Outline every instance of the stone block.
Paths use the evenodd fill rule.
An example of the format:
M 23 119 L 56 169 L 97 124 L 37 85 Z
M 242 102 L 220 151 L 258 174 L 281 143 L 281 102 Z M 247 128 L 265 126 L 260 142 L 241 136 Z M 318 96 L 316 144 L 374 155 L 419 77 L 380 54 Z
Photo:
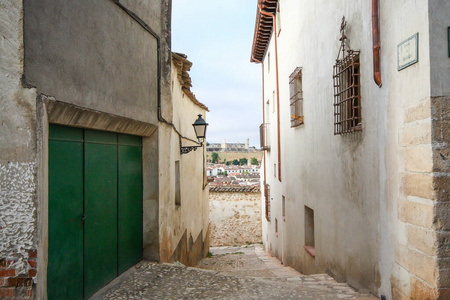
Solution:
M 431 119 L 429 122 L 425 122 L 415 123 L 408 126 L 403 127 L 400 131 L 400 146 L 410 146 L 427 144 L 431 144 Z
M 449 119 L 450 117 L 450 97 L 433 97 L 431 100 L 431 110 L 433 119 Z
M 408 242 L 409 246 L 413 247 L 418 250 L 428 255 L 433 256 L 437 254 L 437 250 L 436 235 L 433 230 L 429 230 L 419 227 L 413 225 L 409 225 L 407 230 L 408 234 Z
M 446 300 L 450 299 L 450 289 L 439 289 L 438 291 L 439 295 L 437 299 L 440 300 Z
M 440 201 L 446 202 L 450 201 L 450 174 L 446 174 L 449 176 L 442 175 L 444 176 L 434 176 L 433 181 L 433 183 L 436 195 L 437 200 Z
M 435 192 L 433 188 L 433 176 L 426 174 L 419 174 L 415 173 L 409 174 L 409 173 L 404 175 L 403 180 L 403 189 L 405 194 L 409 196 L 415 196 L 428 199 L 435 200 Z
M 411 298 L 403 293 L 401 290 L 395 287 L 392 287 L 392 299 L 399 300 L 411 300 Z
M 405 269 L 408 269 L 408 249 L 407 247 L 403 245 L 397 244 L 397 246 L 395 252 L 395 260 L 397 264 Z
M 417 251 L 409 248 L 408 255 L 408 268 L 412 274 L 413 274 L 427 283 L 431 286 L 435 286 L 437 277 L 437 263 L 435 259 Z M 411 292 L 413 289 L 413 285 L 411 282 Z
M 429 205 L 406 200 L 407 201 L 399 201 L 399 205 L 398 212 L 400 221 L 406 222 L 411 224 L 428 228 L 432 228 L 433 224 L 434 217 L 433 206 Z
M 449 260 L 449 264 L 446 268 L 450 269 L 450 234 L 449 230 L 444 232 L 438 232 L 437 235 L 437 240 L 436 242 L 437 246 L 438 256 L 442 258 L 448 258 Z
M 393 288 L 395 288 L 402 292 L 401 293 L 405 295 L 409 295 L 411 290 L 410 285 L 410 274 L 408 270 L 398 264 L 394 264 L 392 271 L 391 282 L 392 289 Z M 396 299 L 398 298 L 393 298 Z
M 433 153 L 431 145 L 422 145 L 420 146 L 414 146 L 406 148 L 406 170 L 416 172 L 433 172 Z
M 436 215 L 436 227 L 440 230 L 450 230 L 450 202 L 440 202 L 436 203 L 435 211 Z
M 438 146 L 433 146 L 433 171 L 438 172 L 444 173 L 446 172 L 450 172 L 450 149 L 447 145 L 441 146 L 443 145 L 436 145 Z
M 441 288 L 450 288 L 450 270 L 448 269 L 439 269 L 438 274 L 438 287 Z
M 414 107 L 407 109 L 407 111 L 405 117 L 405 122 L 409 123 L 415 121 L 424 119 L 432 117 L 431 116 L 431 108 L 430 97 L 425 100 L 420 102 L 420 104 Z
M 429 300 L 433 300 L 437 298 L 437 288 L 434 287 L 412 276 L 411 279 L 411 299 Z
M 433 142 L 444 143 L 449 143 L 450 139 L 450 119 L 446 119 L 448 120 L 433 120 L 432 131 L 432 138 Z

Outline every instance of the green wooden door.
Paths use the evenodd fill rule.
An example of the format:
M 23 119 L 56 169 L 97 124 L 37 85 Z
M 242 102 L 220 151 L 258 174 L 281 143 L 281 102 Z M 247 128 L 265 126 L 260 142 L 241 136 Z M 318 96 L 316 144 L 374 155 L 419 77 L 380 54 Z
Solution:
M 113 133 L 79 129 L 55 125 L 50 125 L 49 150 L 49 243 L 48 288 L 49 299 L 85 299 L 89 297 L 121 273 L 142 259 L 142 139 L 138 137 Z
M 118 202 L 119 211 L 118 250 L 119 260 L 118 269 L 119 273 L 123 272 L 135 264 L 142 259 L 142 253 L 143 243 L 142 238 L 143 234 L 142 229 L 142 151 L 141 147 L 142 143 L 141 138 L 137 137 L 123 135 L 119 135 L 119 187 L 118 189 L 119 193 Z
M 118 184 L 117 165 L 117 134 L 87 130 L 85 130 L 85 221 L 84 238 L 85 248 L 84 255 L 85 263 L 84 273 L 85 287 L 85 298 L 90 296 L 117 276 L 117 223 L 118 219 L 117 214 L 117 188 Z
M 48 223 L 48 266 L 47 270 L 48 276 L 47 285 L 48 299 L 83 299 L 83 227 L 82 223 L 83 207 L 83 130 L 53 125 L 49 128 L 49 184 Z

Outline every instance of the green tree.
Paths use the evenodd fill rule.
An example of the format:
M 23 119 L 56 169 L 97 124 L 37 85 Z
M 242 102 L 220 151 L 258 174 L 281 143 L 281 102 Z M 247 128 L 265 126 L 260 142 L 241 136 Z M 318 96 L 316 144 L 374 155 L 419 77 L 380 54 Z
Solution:
M 232 163 L 234 165 L 239 165 L 239 160 L 235 159 L 234 159 Z
M 242 158 L 239 160 L 239 164 L 242 165 L 246 165 L 248 163 L 248 159 L 246 158 Z
M 258 161 L 257 158 L 253 157 L 251 159 L 251 164 L 254 165 L 258 165 Z
M 227 161 L 226 164 L 228 166 L 232 164 L 232 162 L 231 161 Z
M 216 163 L 218 162 L 220 158 L 218 153 L 214 152 L 211 154 L 212 162 L 212 163 Z

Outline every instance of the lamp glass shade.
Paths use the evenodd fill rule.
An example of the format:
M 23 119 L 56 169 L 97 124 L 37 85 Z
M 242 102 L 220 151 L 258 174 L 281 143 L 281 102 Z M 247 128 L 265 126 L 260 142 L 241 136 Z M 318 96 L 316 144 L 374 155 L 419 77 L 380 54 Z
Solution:
M 208 125 L 202 117 L 201 113 L 200 115 L 199 113 L 198 118 L 194 123 L 193 125 L 195 133 L 197 137 L 197 139 L 201 139 L 205 138 L 206 133 L 206 129 Z

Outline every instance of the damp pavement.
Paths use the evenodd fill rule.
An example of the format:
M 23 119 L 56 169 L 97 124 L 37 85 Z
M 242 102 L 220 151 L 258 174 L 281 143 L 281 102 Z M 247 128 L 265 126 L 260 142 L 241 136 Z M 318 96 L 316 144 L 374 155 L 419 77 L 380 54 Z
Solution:
M 145 261 L 141 262 L 115 280 L 96 294 L 91 299 L 216 299 L 362 299 L 373 300 L 377 298 L 369 294 L 359 293 L 344 283 L 339 283 L 327 274 L 309 275 L 303 275 L 291 268 L 282 265 L 278 259 L 272 257 L 263 250 L 262 245 L 254 245 L 234 247 L 219 247 L 211 248 L 212 257 L 205 258 L 195 267 L 186 267 L 178 263 L 172 264 L 161 264 Z

